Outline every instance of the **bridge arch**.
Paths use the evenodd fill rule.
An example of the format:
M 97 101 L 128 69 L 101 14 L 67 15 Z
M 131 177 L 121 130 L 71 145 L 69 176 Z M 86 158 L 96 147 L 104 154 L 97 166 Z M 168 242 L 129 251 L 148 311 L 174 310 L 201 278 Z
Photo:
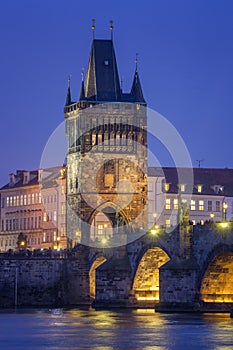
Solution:
M 166 251 L 166 250 L 161 247 L 150 245 L 143 248 L 140 253 L 137 259 L 137 263 L 135 268 L 133 277 L 132 282 L 132 291 L 135 298 L 139 301 L 159 301 L 159 268 L 171 259 Z
M 99 254 L 95 256 L 91 261 L 89 272 L 89 283 L 90 297 L 93 299 L 95 299 L 96 293 L 96 269 L 101 265 L 107 260 L 106 257 L 100 254 Z
M 206 260 L 201 271 L 199 280 L 200 300 L 205 302 L 220 303 L 233 303 L 233 246 L 223 245 L 219 245 L 211 251 Z

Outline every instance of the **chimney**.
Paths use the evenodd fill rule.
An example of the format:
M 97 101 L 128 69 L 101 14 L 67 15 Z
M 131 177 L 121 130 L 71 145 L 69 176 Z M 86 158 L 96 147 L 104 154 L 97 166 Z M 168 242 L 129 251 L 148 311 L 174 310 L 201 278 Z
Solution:
M 23 185 L 28 184 L 28 183 L 30 180 L 30 172 L 28 171 L 24 171 L 23 174 Z
M 15 175 L 12 173 L 10 174 L 9 175 L 9 186 L 12 187 L 15 185 L 16 181 Z
M 42 181 L 42 177 L 43 169 L 38 169 L 38 182 L 41 183 Z

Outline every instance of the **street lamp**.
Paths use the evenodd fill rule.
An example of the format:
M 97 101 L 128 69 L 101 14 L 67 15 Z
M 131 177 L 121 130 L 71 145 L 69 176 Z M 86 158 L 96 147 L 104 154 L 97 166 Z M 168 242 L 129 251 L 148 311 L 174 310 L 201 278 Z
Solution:
M 224 221 L 226 221 L 227 210 L 228 206 L 226 202 L 223 202 L 223 211 Z

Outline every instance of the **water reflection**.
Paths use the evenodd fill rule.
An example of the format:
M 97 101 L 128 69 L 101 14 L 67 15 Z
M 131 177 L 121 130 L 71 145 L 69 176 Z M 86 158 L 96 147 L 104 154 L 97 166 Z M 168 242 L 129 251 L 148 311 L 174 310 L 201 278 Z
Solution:
M 232 349 L 233 345 L 232 333 L 233 329 L 233 321 L 228 314 L 159 314 L 151 310 L 136 310 L 96 311 L 92 309 L 86 310 L 74 309 L 76 310 L 63 310 L 62 314 L 57 315 L 48 310 L 23 310 L 15 312 L 0 312 L 0 348 L 10 350 L 42 349 L 55 350 L 65 349 L 124 350 L 130 349 L 157 350 L 185 350 L 189 349 L 214 350 L 220 350 Z

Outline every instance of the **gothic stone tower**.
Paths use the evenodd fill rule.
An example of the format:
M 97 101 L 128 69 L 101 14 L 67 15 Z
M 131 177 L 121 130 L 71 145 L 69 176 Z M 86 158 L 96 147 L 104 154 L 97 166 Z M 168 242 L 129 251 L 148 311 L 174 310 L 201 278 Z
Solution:
M 85 244 L 99 240 L 104 237 L 110 237 L 113 241 L 121 232 L 133 234 L 138 229 L 146 228 L 147 222 L 147 139 L 146 128 L 147 124 L 146 105 L 143 95 L 136 62 L 136 68 L 130 93 L 123 93 L 120 85 L 114 47 L 112 40 L 93 40 L 89 60 L 86 80 L 82 79 L 80 98 L 77 102 L 72 102 L 70 86 L 68 88 L 66 103 L 64 110 L 66 125 L 66 132 L 68 140 L 67 173 L 67 235 L 76 242 L 80 241 Z

